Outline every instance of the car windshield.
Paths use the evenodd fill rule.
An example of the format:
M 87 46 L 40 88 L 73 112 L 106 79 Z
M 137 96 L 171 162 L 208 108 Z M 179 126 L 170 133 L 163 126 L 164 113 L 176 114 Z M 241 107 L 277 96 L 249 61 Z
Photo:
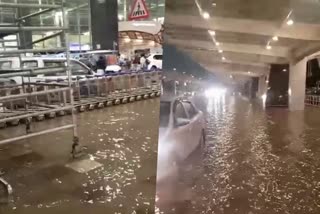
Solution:
M 161 114 L 160 121 L 160 127 L 167 127 L 169 125 L 170 113 L 170 109 L 171 103 L 169 102 L 161 102 L 160 105 L 160 116 Z

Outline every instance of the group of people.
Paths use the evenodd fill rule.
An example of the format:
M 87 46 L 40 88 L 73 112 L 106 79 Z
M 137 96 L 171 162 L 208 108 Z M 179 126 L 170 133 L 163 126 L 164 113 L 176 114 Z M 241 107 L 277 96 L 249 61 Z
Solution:
M 116 64 L 120 66 L 122 69 L 120 70 L 128 70 L 139 71 L 141 70 L 146 71 L 148 68 L 148 64 L 150 63 L 145 54 L 141 54 L 141 55 L 136 54 L 131 60 L 119 54 L 117 57 L 117 62 Z M 108 61 L 106 56 L 104 55 L 97 56 L 99 57 L 90 56 L 88 61 L 86 63 L 88 66 L 99 73 L 104 73 L 108 65 Z
M 137 54 L 136 54 L 132 62 L 132 70 L 147 70 L 149 62 L 145 54 L 141 54 L 140 56 Z

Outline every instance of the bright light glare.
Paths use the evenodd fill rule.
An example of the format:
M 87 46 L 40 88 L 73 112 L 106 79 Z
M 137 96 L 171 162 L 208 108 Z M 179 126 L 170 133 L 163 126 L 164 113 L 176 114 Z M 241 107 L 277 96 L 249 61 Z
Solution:
M 215 31 L 208 30 L 209 34 L 212 36 L 216 35 L 215 34 Z
M 276 36 L 275 35 L 272 39 L 274 40 L 272 41 L 278 41 L 278 37 Z
M 205 96 L 208 98 L 213 98 L 220 97 L 224 95 L 225 95 L 226 91 L 226 89 L 222 88 L 212 88 L 205 91 Z
M 269 45 L 267 45 L 266 48 L 267 49 L 269 50 L 273 48 Z
M 294 24 L 294 21 L 291 19 L 290 18 L 287 22 L 287 26 L 288 25 L 290 26 Z
M 209 19 L 210 18 L 210 14 L 207 12 L 203 12 L 202 15 L 204 19 Z
M 266 94 L 263 94 L 261 97 L 264 103 L 265 101 L 266 103 L 267 95 Z

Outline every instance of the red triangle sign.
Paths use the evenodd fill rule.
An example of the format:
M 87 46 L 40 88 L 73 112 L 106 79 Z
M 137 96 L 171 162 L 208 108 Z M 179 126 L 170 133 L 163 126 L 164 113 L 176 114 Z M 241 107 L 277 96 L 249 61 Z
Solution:
M 129 18 L 129 20 L 141 19 L 148 18 L 149 16 L 149 12 L 146 6 L 145 1 L 146 0 L 135 0 L 134 4 L 132 6 L 131 12 L 128 18 Z

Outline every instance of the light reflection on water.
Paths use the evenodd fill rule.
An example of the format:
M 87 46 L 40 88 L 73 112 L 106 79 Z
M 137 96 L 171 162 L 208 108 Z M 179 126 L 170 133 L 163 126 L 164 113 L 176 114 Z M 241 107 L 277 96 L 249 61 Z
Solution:
M 320 213 L 320 133 L 318 128 L 320 124 L 319 116 L 320 110 L 308 109 L 304 112 L 290 112 L 285 109 L 270 108 L 265 110 L 261 104 L 252 103 L 239 97 L 227 97 L 208 100 L 207 111 L 208 126 L 206 147 L 204 160 L 195 155 L 187 161 L 183 167 L 193 165 L 191 170 L 183 174 L 184 180 L 194 180 L 186 182 L 185 189 L 191 189 L 192 195 L 189 203 L 181 205 L 177 203 L 174 211 L 167 211 L 169 207 L 162 207 L 169 213 L 187 214 L 200 213 L 232 214 L 236 213 L 243 214 L 272 214 L 276 213 L 305 214 L 315 214 Z

